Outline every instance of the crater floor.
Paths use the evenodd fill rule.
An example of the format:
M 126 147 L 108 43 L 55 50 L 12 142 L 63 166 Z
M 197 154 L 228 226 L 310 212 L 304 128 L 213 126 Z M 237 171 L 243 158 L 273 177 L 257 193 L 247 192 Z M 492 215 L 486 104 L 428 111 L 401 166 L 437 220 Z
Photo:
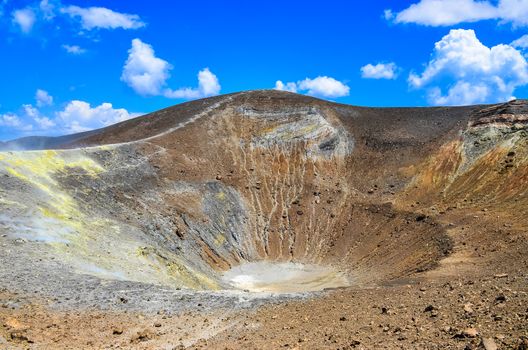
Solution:
M 253 292 L 263 292 L 286 293 L 320 291 L 326 289 L 349 286 L 350 282 L 348 277 L 344 273 L 336 271 L 331 268 L 314 265 L 309 265 L 297 263 L 280 263 L 258 262 L 252 262 L 239 265 L 234 267 L 224 273 L 222 278 L 230 285 L 238 289 Z

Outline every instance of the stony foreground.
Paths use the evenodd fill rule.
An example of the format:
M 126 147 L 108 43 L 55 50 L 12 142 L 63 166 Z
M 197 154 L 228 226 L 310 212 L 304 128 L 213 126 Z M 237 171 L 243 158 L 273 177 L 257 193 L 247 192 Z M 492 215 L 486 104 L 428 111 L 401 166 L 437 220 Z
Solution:
M 94 348 L 175 349 L 188 347 L 195 349 L 444 349 L 527 349 L 528 297 L 528 276 L 498 276 L 472 280 L 454 280 L 442 283 L 421 283 L 372 289 L 348 289 L 331 292 L 321 298 L 315 298 L 308 301 L 292 301 L 248 311 L 219 309 L 214 311 L 191 311 L 175 314 L 168 313 L 162 308 L 155 313 L 133 312 L 105 312 L 95 309 L 71 311 L 50 309 L 37 304 L 21 304 L 13 309 L 8 304 L 18 296 L 2 294 L 2 334 L 9 342 L 0 343 L 5 348 L 67 349 Z

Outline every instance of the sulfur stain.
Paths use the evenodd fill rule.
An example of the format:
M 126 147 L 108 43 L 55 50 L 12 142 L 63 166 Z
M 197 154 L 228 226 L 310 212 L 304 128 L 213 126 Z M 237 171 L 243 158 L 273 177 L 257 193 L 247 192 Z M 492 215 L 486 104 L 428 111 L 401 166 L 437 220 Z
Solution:
M 173 281 L 175 283 L 191 289 L 208 289 L 215 290 L 219 289 L 219 284 L 202 273 L 196 271 L 187 266 L 177 257 L 167 252 L 163 253 L 152 247 L 141 247 L 137 249 L 137 254 L 144 259 L 151 266 L 162 274 L 170 277 Z
M 224 232 L 217 234 L 215 238 L 214 243 L 217 246 L 221 246 L 224 242 L 225 244 L 226 239 L 223 233 Z

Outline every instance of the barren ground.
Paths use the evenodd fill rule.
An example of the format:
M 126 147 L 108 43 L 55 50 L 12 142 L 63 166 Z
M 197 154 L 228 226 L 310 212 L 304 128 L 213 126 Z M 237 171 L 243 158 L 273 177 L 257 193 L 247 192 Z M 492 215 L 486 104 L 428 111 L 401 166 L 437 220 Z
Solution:
M 56 139 L 27 140 L 10 146 L 35 150 L 0 151 L 0 349 L 195 349 L 528 349 L 528 106 L 525 100 L 501 105 L 442 108 L 362 108 L 335 104 L 285 92 L 257 91 L 214 97 L 177 106 L 93 132 Z M 241 265 L 258 263 L 253 276 L 244 275 Z M 305 271 L 315 271 L 316 279 L 306 279 Z M 291 266 L 306 266 L 298 272 Z M 274 282 L 263 288 L 260 282 Z

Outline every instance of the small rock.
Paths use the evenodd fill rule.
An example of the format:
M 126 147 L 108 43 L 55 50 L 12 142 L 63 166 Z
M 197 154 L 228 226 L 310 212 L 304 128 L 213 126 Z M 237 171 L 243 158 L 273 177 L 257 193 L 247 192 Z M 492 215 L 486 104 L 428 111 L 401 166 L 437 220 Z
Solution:
M 502 274 L 497 274 L 493 276 L 496 278 L 507 278 L 508 276 L 508 274 L 504 273 Z
M 302 214 L 303 216 L 303 211 L 302 210 L 298 210 L 297 213 L 297 215 L 301 216 Z
M 473 307 L 472 309 L 472 304 L 470 303 L 466 303 L 464 306 L 464 311 L 469 314 L 473 314 L 474 312 Z
M 28 242 L 28 240 L 24 238 L 18 238 L 14 240 L 15 244 L 23 244 Z
M 428 305 L 424 310 L 424 312 L 430 312 L 436 309 L 433 305 Z
M 416 218 L 416 221 L 419 222 L 423 221 L 425 220 L 427 216 L 423 214 L 419 214 Z
M 133 342 L 142 342 L 150 340 L 152 337 L 150 332 L 146 330 L 142 331 L 140 331 L 130 340 Z
M 497 350 L 498 348 L 495 342 L 492 338 L 483 338 L 481 342 L 481 344 L 484 348 L 486 350 Z
M 117 328 L 113 330 L 112 334 L 115 335 L 120 335 L 124 332 L 123 331 L 121 328 Z
M 24 334 L 20 332 L 12 332 L 10 335 L 11 340 L 12 340 L 20 342 L 25 342 L 32 343 L 32 341 Z
M 162 324 L 158 322 L 156 323 L 154 323 L 154 327 L 158 328 L 162 326 Z
M 503 319 L 504 318 L 500 315 L 493 315 L 493 320 L 496 321 L 502 321 Z
M 477 329 L 473 328 L 466 328 L 462 333 L 463 336 L 469 338 L 473 338 L 477 337 L 479 333 Z
M 361 343 L 360 341 L 356 340 L 352 340 L 350 344 L 350 346 L 354 348 L 355 347 L 360 345 Z
M 216 180 L 222 180 L 223 177 L 220 175 L 216 175 Z
M 498 295 L 495 299 L 497 301 L 495 302 L 501 303 L 506 301 L 507 299 L 505 295 L 503 294 Z

